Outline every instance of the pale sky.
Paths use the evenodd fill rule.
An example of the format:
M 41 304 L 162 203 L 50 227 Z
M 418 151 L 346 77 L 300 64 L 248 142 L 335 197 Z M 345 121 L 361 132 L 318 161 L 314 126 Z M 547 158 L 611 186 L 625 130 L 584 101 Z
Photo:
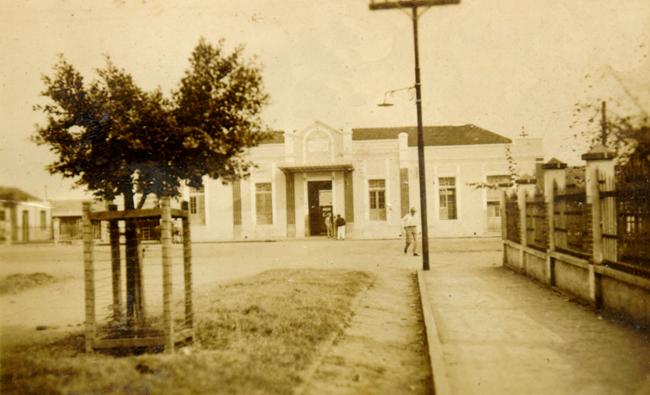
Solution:
M 177 84 L 188 64 L 188 57 L 201 36 L 214 42 L 223 37 L 230 48 L 243 43 L 247 56 L 256 56 L 263 65 L 263 77 L 272 102 L 264 112 L 264 119 L 273 129 L 300 130 L 316 119 L 337 128 L 416 125 L 415 105 L 407 92 L 393 96 L 394 108 L 377 107 L 385 91 L 414 85 L 412 29 L 409 18 L 400 11 L 369 11 L 367 0 L 330 0 L 317 2 L 304 0 L 190 0 L 178 1 L 156 0 L 43 0 L 21 1 L 0 0 L 0 184 L 19 187 L 42 198 L 72 198 L 84 196 L 81 190 L 70 191 L 70 182 L 48 174 L 44 167 L 55 158 L 46 147 L 39 147 L 28 141 L 36 123 L 42 122 L 42 115 L 32 111 L 32 105 L 43 102 L 41 74 L 49 74 L 59 52 L 82 72 L 88 81 L 94 78 L 94 69 L 104 65 L 103 54 L 111 55 L 115 63 L 133 74 L 137 82 L 147 90 L 160 86 L 167 92 Z M 518 136 L 523 125 L 530 135 L 544 138 L 546 160 L 554 156 L 573 163 L 578 159 L 570 150 L 573 103 L 623 94 L 620 86 L 607 70 L 611 69 L 633 88 L 641 86 L 650 91 L 650 0 L 462 0 L 461 5 L 431 8 L 420 20 L 420 40 L 423 93 L 423 116 L 425 125 L 472 123 L 508 137 Z

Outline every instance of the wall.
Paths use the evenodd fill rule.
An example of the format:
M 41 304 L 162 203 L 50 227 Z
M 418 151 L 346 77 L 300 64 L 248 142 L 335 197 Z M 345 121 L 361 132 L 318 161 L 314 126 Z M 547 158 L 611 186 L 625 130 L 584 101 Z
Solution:
M 504 266 L 568 293 L 589 304 L 596 308 L 601 309 L 619 319 L 633 322 L 646 328 L 650 328 L 650 279 L 615 270 L 606 266 L 592 264 L 587 260 L 556 252 L 541 252 L 508 240 L 503 242 L 504 254 Z M 521 263 L 522 256 L 525 263 Z

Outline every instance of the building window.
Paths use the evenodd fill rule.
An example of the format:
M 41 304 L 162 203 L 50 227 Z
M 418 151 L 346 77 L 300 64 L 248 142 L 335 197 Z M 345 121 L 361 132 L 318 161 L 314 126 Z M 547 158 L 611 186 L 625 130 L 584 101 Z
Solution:
M 257 224 L 273 224 L 272 194 L 272 183 L 255 183 L 256 191 L 256 212 Z
M 490 175 L 492 176 L 487 176 L 486 181 L 489 187 L 487 190 L 487 202 L 493 201 L 500 202 L 501 194 L 502 190 L 510 186 L 511 186 L 511 180 L 509 175 Z
M 6 219 L 6 213 L 4 209 L 3 209 L 1 210 L 0 211 L 0 221 L 5 221 Z
M 47 226 L 46 210 L 41 210 L 40 213 L 40 229 L 42 230 L 46 230 Z
M 386 221 L 385 194 L 385 179 L 377 179 L 375 180 L 369 180 L 369 198 L 370 216 L 370 220 L 382 221 Z
M 455 177 L 441 177 L 439 180 L 439 198 L 440 202 L 439 207 L 439 218 L 443 220 L 450 220 L 457 219 L 457 210 Z
M 201 225 L 205 225 L 205 197 L 204 188 L 202 187 L 200 188 L 191 188 L 190 191 L 189 205 L 190 217 L 190 221 L 195 224 Z
M 501 194 L 503 190 L 511 185 L 511 179 L 509 175 L 492 175 L 486 177 L 486 182 L 489 187 L 487 190 L 487 226 L 489 232 L 499 232 L 501 228 L 500 205 Z

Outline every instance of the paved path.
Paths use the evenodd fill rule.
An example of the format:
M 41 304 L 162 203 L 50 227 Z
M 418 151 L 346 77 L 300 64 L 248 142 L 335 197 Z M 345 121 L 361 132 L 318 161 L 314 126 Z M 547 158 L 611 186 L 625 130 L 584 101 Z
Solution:
M 439 332 L 447 374 L 452 393 L 464 394 L 650 394 L 650 334 L 604 318 L 567 297 L 500 266 L 500 252 L 467 253 L 434 254 L 431 271 L 425 274 L 428 295 Z
M 419 307 L 419 294 L 413 273 L 395 269 L 386 269 L 376 273 L 375 281 L 358 301 L 351 321 L 322 359 L 302 393 L 307 394 L 426 394 L 431 393 L 431 375 L 428 358 L 425 352 L 425 338 L 420 314 L 413 314 Z

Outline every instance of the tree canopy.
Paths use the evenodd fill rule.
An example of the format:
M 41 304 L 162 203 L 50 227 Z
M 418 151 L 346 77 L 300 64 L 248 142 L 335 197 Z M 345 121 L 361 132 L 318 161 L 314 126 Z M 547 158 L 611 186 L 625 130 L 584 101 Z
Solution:
M 193 187 L 200 187 L 204 175 L 228 180 L 247 175 L 252 165 L 243 155 L 246 149 L 256 145 L 267 136 L 260 114 L 268 99 L 263 86 L 260 68 L 253 59 L 245 59 L 242 46 L 227 53 L 222 40 L 213 45 L 202 38 L 190 56 L 189 67 L 175 89 L 166 97 L 160 89 L 145 91 L 136 84 L 132 76 L 107 58 L 105 67 L 97 69 L 97 78 L 87 84 L 79 71 L 61 56 L 55 65 L 51 76 L 43 76 L 45 88 L 42 93 L 50 103 L 34 107 L 46 115 L 47 123 L 38 126 L 33 139 L 36 143 L 49 146 L 57 157 L 47 170 L 76 180 L 77 185 L 84 186 L 97 197 L 110 200 L 123 194 L 127 208 L 132 206 L 134 193 L 139 192 L 144 197 L 151 193 L 161 196 L 178 196 L 184 182 Z

